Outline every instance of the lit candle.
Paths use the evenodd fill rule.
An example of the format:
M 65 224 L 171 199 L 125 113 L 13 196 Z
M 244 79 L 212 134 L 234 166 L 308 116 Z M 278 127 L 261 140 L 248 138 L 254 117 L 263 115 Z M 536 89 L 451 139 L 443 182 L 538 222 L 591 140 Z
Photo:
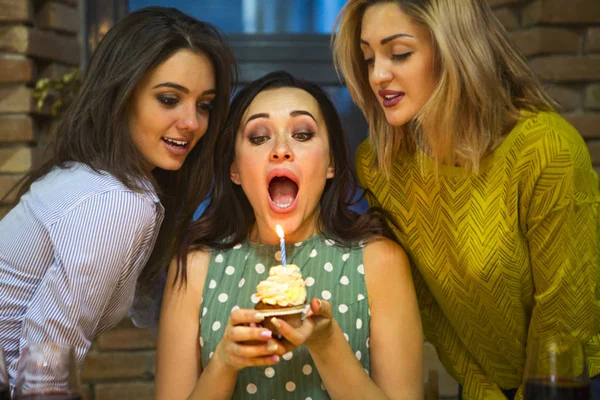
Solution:
M 276 230 L 277 234 L 280 239 L 280 243 L 282 263 L 283 266 L 286 267 L 286 254 L 285 249 L 284 232 L 282 228 L 278 223 L 276 226 Z

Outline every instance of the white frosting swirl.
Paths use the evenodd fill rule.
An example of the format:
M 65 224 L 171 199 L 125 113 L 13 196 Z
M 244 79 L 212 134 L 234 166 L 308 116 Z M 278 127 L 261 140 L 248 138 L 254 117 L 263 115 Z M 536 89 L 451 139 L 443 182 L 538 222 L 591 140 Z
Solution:
M 303 305 L 306 301 L 306 293 L 305 282 L 302 277 L 300 270 L 296 265 L 289 264 L 286 266 L 274 266 L 270 268 L 269 275 L 267 279 L 260 282 L 257 286 L 256 298 L 265 303 L 273 305 L 277 305 L 285 307 Z

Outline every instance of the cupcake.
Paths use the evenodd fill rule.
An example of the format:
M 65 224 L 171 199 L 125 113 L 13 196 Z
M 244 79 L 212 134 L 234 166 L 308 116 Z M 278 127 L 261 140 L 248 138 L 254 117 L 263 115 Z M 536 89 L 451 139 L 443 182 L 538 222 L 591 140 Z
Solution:
M 289 263 L 286 267 L 281 265 L 271 267 L 267 279 L 260 282 L 257 286 L 257 291 L 255 297 L 259 300 L 254 308 L 262 313 L 265 318 L 261 324 L 266 328 L 276 333 L 277 329 L 269 320 L 274 317 L 285 321 L 292 326 L 296 328 L 300 327 L 302 320 L 302 316 L 306 308 L 306 297 L 307 297 L 305 284 L 298 266 Z

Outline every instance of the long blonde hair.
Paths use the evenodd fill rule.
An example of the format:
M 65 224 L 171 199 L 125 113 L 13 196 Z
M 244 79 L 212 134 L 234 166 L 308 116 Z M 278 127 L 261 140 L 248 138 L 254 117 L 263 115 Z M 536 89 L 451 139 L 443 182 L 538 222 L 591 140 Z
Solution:
M 525 58 L 507 38 L 506 32 L 491 10 L 486 0 L 348 0 L 338 16 L 331 39 L 336 70 L 345 78 L 349 92 L 369 123 L 369 139 L 375 153 L 378 167 L 389 177 L 394 160 L 400 152 L 411 154 L 419 147 L 434 158 L 437 164 L 459 165 L 477 173 L 481 159 L 496 147 L 510 128 L 520 117 L 520 109 L 535 112 L 553 109 L 555 103 L 543 90 L 539 82 L 528 66 Z M 437 83 L 429 99 L 411 122 L 401 126 L 390 125 L 369 84 L 368 73 L 360 47 L 361 23 L 366 9 L 374 3 L 394 3 L 416 23 L 428 28 L 432 42 Z

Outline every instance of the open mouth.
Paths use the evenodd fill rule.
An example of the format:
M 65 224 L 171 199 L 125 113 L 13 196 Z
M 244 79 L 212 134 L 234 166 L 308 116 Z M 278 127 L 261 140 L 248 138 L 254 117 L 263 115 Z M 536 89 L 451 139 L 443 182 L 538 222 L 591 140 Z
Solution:
M 177 149 L 184 149 L 188 147 L 189 141 L 184 141 L 172 139 L 166 137 L 162 137 L 163 143 L 164 141 L 167 145 Z
M 281 209 L 287 209 L 293 204 L 297 196 L 299 187 L 296 182 L 289 178 L 284 176 L 275 176 L 269 181 L 268 190 L 271 202 L 273 205 Z

